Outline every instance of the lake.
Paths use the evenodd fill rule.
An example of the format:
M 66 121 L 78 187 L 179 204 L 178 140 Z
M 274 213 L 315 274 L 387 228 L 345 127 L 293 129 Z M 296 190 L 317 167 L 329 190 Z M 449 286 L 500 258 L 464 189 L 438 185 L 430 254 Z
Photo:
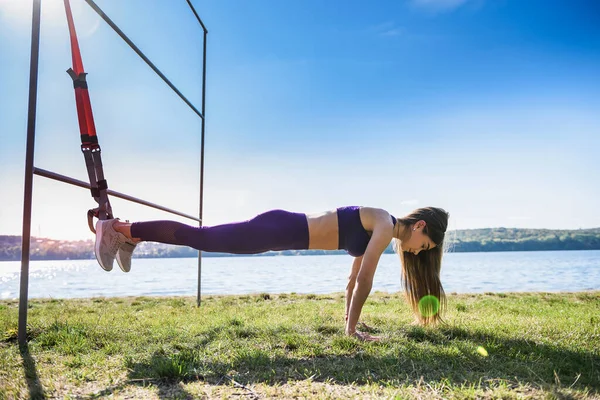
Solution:
M 444 256 L 442 271 L 442 282 L 447 293 L 571 291 L 600 290 L 600 250 L 588 251 L 491 252 L 487 253 L 449 253 Z M 173 259 L 134 259 L 131 273 L 124 274 L 116 263 L 112 272 L 106 272 L 100 268 L 95 260 L 37 261 L 30 262 L 29 298 L 69 298 L 131 296 L 195 296 L 197 284 L 197 261 L 194 257 Z M 345 255 L 310 256 L 240 257 L 202 258 L 202 294 L 291 293 L 289 292 L 324 294 L 344 291 L 353 258 Z M 384 254 L 381 258 L 373 286 L 374 291 L 396 292 L 400 290 L 400 265 L 397 255 Z M 0 299 L 17 299 L 19 294 L 20 262 L 0 262 Z

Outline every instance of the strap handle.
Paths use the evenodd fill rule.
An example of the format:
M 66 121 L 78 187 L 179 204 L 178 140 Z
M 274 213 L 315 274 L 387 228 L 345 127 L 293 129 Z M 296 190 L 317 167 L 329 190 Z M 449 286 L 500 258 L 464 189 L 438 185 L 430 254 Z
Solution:
M 83 153 L 91 189 L 91 195 L 98 204 L 98 208 L 90 209 L 87 213 L 88 225 L 91 231 L 95 234 L 93 219 L 97 218 L 101 220 L 112 219 L 113 215 L 107 192 L 108 186 L 104 175 L 101 157 L 101 150 L 98 143 L 86 78 L 87 74 L 84 69 L 69 0 L 64 0 L 65 10 L 69 29 L 73 66 L 66 71 L 73 80 L 81 140 L 81 149 Z

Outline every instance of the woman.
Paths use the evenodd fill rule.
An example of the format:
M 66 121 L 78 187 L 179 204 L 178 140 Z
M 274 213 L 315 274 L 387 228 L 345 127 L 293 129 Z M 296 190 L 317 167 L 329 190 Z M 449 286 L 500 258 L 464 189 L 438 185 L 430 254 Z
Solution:
M 189 246 L 202 251 L 242 254 L 262 253 L 270 250 L 315 249 L 329 250 L 344 249 L 354 258 L 346 291 L 346 334 L 365 340 L 377 340 L 377 338 L 355 330 L 363 306 L 372 288 L 373 277 L 380 257 L 393 238 L 394 247 L 401 260 L 402 276 L 407 298 L 421 324 L 437 323 L 441 319 L 437 308 L 432 312 L 424 312 L 418 303 L 426 296 L 434 296 L 444 309 L 445 305 L 445 296 L 440 280 L 440 273 L 444 236 L 447 228 L 449 214 L 442 209 L 433 207 L 419 208 L 399 220 L 383 209 L 353 206 L 345 207 L 315 215 L 309 215 L 281 210 L 272 210 L 246 221 L 209 227 L 195 227 L 172 221 L 122 222 L 117 219 L 98 221 L 96 228 L 96 258 L 103 269 L 111 271 L 115 257 L 123 272 L 129 272 L 131 265 L 131 256 L 136 244 L 141 241 L 150 241 Z

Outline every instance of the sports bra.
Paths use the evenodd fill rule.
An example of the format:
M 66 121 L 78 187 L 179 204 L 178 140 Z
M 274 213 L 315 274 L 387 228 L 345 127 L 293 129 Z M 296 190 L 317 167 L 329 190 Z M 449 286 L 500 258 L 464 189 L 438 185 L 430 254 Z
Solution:
M 351 255 L 355 257 L 362 256 L 365 252 L 371 237 L 368 232 L 363 226 L 360 219 L 360 206 L 348 206 L 346 207 L 341 207 L 336 209 L 338 218 L 338 229 L 339 233 L 338 244 L 338 249 L 344 249 Z M 396 225 L 396 218 L 391 216 L 393 224 Z

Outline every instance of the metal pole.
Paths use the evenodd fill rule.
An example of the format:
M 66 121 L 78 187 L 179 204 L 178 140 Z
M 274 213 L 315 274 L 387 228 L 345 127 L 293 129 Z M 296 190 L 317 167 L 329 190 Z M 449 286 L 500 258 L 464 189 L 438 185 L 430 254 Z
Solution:
M 199 222 L 201 222 L 198 218 L 163 206 L 159 205 L 125 194 L 109 189 L 107 189 L 107 194 L 116 197 L 133 202 L 180 216 Z M 89 183 L 85 182 L 66 176 L 50 171 L 45 170 L 40 168 L 34 167 L 33 172 L 34 174 L 83 188 L 90 189 L 91 187 Z
M 190 0 L 186 0 L 188 4 L 194 15 L 200 24 L 206 35 L 208 32 L 208 31 L 198 14 Z
M 20 346 L 25 345 L 27 340 L 27 320 L 29 271 L 32 201 L 35 133 L 38 71 L 39 61 L 40 23 L 41 0 L 33 0 L 31 53 L 30 62 L 29 97 L 25 173 L 23 218 L 22 237 L 21 272 L 20 281 L 19 311 L 18 334 L 18 342 Z
M 123 32 L 99 7 L 93 0 L 85 0 L 88 5 L 102 18 L 106 21 L 109 25 L 147 64 L 155 73 L 161 77 L 166 84 L 188 105 L 200 118 L 204 118 L 203 113 L 200 112 L 171 82 L 144 54 Z
M 202 221 L 203 211 L 203 192 L 204 170 L 204 158 L 205 136 L 205 118 L 202 118 L 201 125 L 201 150 L 200 185 L 200 198 L 199 215 L 200 221 Z M 205 116 L 205 105 L 206 83 L 206 64 L 207 32 L 203 25 L 204 30 L 203 51 L 203 66 L 202 89 L 202 115 Z M 198 257 L 198 278 L 197 301 L 197 305 L 200 306 L 201 302 L 201 253 L 199 250 Z M 202 226 L 202 222 L 200 222 L 200 226 Z

